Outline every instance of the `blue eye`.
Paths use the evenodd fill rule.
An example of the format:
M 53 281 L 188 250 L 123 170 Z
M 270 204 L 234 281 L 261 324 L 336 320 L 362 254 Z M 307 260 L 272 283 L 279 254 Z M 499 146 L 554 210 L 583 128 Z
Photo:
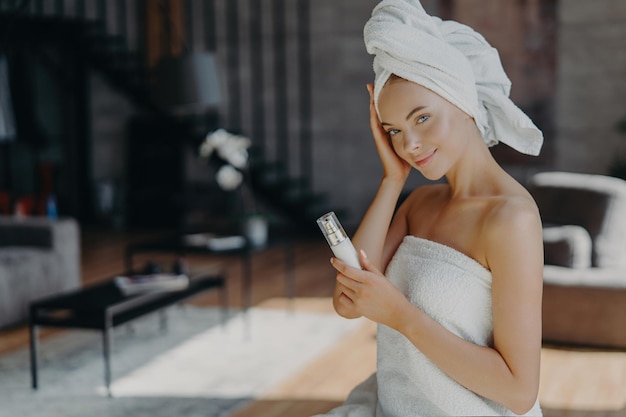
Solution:
M 416 121 L 417 124 L 419 124 L 423 123 L 429 119 L 430 117 L 430 115 L 426 114 L 427 115 L 420 116 Z
M 398 132 L 399 134 L 399 130 L 397 129 L 390 129 L 390 130 L 386 132 L 390 135 L 388 136 L 393 136 L 397 134 Z

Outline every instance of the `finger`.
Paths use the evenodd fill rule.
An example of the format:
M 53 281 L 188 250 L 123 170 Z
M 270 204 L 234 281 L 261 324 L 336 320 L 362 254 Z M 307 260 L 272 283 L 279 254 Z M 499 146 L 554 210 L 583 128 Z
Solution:
M 331 263 L 334 268 L 340 273 L 349 277 L 353 279 L 355 274 L 361 271 L 360 269 L 352 267 L 345 263 L 339 259 L 334 257 L 331 258 Z
M 330 260 L 331 265 L 339 272 L 342 273 L 345 269 L 345 265 L 342 261 L 337 258 L 333 257 L 331 257 Z
M 339 274 L 337 277 L 338 286 L 340 290 L 341 293 L 345 295 L 352 301 L 356 299 L 357 293 L 354 289 L 350 287 L 350 284 L 346 285 L 345 286 L 342 282 L 342 276 Z
M 373 101 L 370 104 L 370 128 L 373 134 L 376 143 L 384 143 L 389 147 L 388 141 L 389 137 L 387 133 L 382 126 L 375 108 Z
M 337 279 L 337 288 L 339 292 L 344 293 L 349 289 L 338 281 L 340 280 Z M 335 278 L 337 278 L 339 277 L 339 273 L 338 276 Z
M 339 301 L 344 304 L 353 306 L 354 304 L 353 300 L 343 292 L 342 292 L 339 297 Z
M 360 262 L 362 266 L 365 270 L 379 274 L 382 274 L 376 266 L 370 261 L 365 252 L 362 248 L 359 252 L 359 256 Z
M 361 284 L 359 281 L 352 278 L 341 273 L 339 273 L 336 277 L 336 281 L 344 287 L 349 290 L 354 291 L 358 290 Z
M 374 103 L 373 98 L 371 98 L 370 103 L 370 128 L 374 136 L 375 142 L 379 142 L 381 141 L 388 144 L 389 137 L 387 133 L 383 127 L 379 118 L 379 116 Z
M 338 303 L 343 306 L 343 309 L 351 311 L 350 312 L 350 314 L 358 313 L 356 311 L 356 306 L 353 300 L 350 299 L 345 293 L 341 293 L 338 299 Z

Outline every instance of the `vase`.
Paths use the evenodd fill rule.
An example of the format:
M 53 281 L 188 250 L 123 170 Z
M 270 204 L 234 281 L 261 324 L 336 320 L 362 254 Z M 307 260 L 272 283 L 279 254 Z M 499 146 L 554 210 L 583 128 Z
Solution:
M 245 218 L 244 223 L 244 234 L 249 243 L 253 247 L 262 247 L 266 245 L 268 238 L 268 220 L 265 216 L 261 215 L 252 215 Z

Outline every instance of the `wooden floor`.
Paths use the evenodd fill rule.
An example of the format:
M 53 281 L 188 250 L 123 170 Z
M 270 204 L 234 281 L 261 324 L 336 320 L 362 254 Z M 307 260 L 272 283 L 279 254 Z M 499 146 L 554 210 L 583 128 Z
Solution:
M 304 417 L 324 412 L 341 403 L 352 387 L 369 375 L 375 369 L 375 325 L 366 322 L 358 331 L 348 335 L 322 356 L 278 386 L 274 387 L 260 398 L 229 417 Z M 545 346 L 542 352 L 540 399 L 545 416 L 591 417 L 602 416 L 609 417 L 626 416 L 626 352 L 560 348 Z M 335 277 L 329 263 L 330 252 L 322 238 L 295 243 L 296 299 L 290 301 L 285 298 L 284 252 L 279 248 L 273 248 L 255 255 L 253 259 L 253 281 L 252 304 L 269 308 L 290 308 L 332 312 L 331 297 Z M 82 235 L 82 274 L 85 284 L 108 278 L 124 270 L 123 252 L 127 243 L 151 237 L 150 234 L 126 234 L 90 230 Z M 200 269 L 216 262 L 221 264 L 227 269 L 229 302 L 231 306 L 241 306 L 241 263 L 235 258 L 223 257 L 189 256 L 188 261 L 192 269 Z M 23 327 L 0 332 L 0 355 L 28 346 L 28 331 Z M 176 258 L 166 255 L 144 254 L 136 257 L 136 267 L 142 266 L 147 260 L 156 260 L 167 270 Z M 217 305 L 219 301 L 215 293 L 209 292 L 191 301 L 201 305 Z M 52 331 L 42 331 L 42 337 L 47 337 Z

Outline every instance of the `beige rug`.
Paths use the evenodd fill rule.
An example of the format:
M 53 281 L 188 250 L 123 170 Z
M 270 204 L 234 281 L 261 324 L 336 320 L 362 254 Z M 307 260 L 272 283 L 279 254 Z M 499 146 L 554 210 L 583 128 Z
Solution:
M 0 416 L 50 417 L 109 416 L 186 416 L 220 417 L 228 415 L 243 404 L 259 396 L 313 361 L 343 337 L 355 331 L 361 324 L 359 320 L 345 320 L 332 313 L 293 311 L 253 308 L 246 314 L 234 313 L 225 324 L 220 324 L 220 313 L 217 309 L 189 307 L 170 309 L 169 331 L 162 333 L 159 329 L 157 316 L 149 316 L 135 322 L 132 331 L 124 327 L 116 329 L 112 362 L 114 400 L 104 396 L 101 337 L 98 333 L 85 331 L 68 331 L 41 343 L 40 390 L 34 393 L 30 388 L 28 351 L 24 350 L 0 358 Z

